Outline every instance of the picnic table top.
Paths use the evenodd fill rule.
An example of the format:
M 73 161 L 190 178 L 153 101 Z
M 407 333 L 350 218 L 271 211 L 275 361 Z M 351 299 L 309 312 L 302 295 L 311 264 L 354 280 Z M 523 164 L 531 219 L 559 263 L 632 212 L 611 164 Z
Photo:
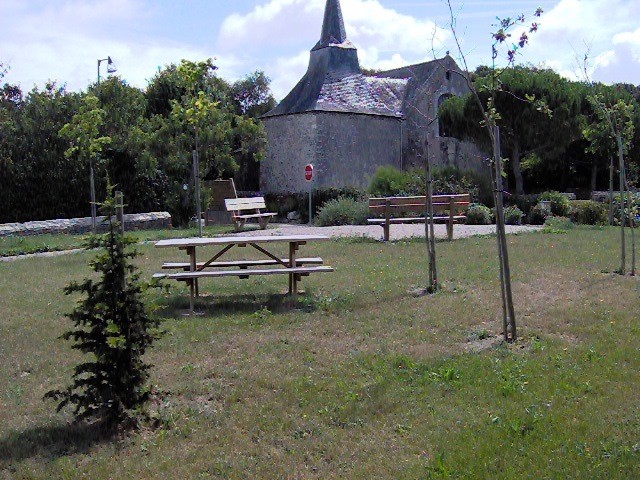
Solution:
M 201 237 L 191 238 L 163 239 L 156 242 L 154 246 L 159 248 L 178 247 L 192 247 L 212 245 L 245 244 L 243 243 L 264 243 L 287 242 L 300 242 L 329 240 L 331 237 L 324 235 L 280 235 L 258 236 L 245 236 L 226 236 L 206 238 Z

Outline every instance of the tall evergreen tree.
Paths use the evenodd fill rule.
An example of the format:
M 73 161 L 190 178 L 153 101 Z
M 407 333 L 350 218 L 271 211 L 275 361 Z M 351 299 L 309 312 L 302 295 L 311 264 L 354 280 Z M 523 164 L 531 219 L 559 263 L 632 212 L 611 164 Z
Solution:
M 100 420 L 113 425 L 136 417 L 137 412 L 149 398 L 148 375 L 149 366 L 142 357 L 158 336 L 159 320 L 150 315 L 142 300 L 143 288 L 132 260 L 138 253 L 126 247 L 136 242 L 121 234 L 118 223 L 112 219 L 115 212 L 115 201 L 110 192 L 103 206 L 103 213 L 107 215 L 109 230 L 105 235 L 93 238 L 87 248 L 99 247 L 103 249 L 90 264 L 93 271 L 101 275 L 98 280 L 86 279 L 81 283 L 73 282 L 64 289 L 66 294 L 82 293 L 85 297 L 68 316 L 75 326 L 59 338 L 74 341 L 73 348 L 89 355 L 91 359 L 76 366 L 72 377 L 73 381 L 66 389 L 49 391 L 44 397 L 59 400 L 58 411 L 68 405 L 74 405 L 74 416 L 79 420 Z

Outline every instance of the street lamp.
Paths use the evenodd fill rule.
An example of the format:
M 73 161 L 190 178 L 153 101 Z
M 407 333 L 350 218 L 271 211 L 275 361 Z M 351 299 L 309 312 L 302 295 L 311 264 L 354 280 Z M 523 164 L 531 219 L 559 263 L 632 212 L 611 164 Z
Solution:
M 114 63 L 109 55 L 107 58 L 97 60 L 97 83 L 99 86 L 100 82 L 100 64 L 105 61 L 107 62 L 107 72 L 108 74 L 115 73 L 117 70 Z

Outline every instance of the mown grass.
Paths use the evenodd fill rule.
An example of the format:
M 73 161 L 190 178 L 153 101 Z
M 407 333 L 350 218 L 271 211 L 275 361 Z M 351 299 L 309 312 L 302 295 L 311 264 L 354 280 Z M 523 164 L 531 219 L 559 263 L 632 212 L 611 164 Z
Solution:
M 33 236 L 10 236 L 0 237 L 0 257 L 12 256 L 46 252 L 70 250 L 83 248 L 91 236 L 88 234 L 48 234 Z M 175 229 L 149 230 L 132 231 L 126 233 L 140 242 L 160 240 L 161 239 L 197 236 L 197 228 L 177 228 Z M 203 235 L 207 236 L 234 231 L 231 226 L 211 226 L 203 228 Z
M 151 409 L 159 424 L 125 436 L 107 437 L 95 429 L 66 424 L 67 417 L 41 398 L 48 389 L 66 384 L 79 357 L 57 336 L 69 327 L 63 313 L 70 311 L 75 299 L 60 295 L 63 285 L 86 275 L 90 252 L 0 264 L 0 286 L 3 320 L 0 324 L 0 473 L 8 478 L 349 478 L 638 478 L 640 474 L 639 348 L 639 279 L 603 273 L 617 268 L 617 229 L 579 228 L 564 234 L 528 234 L 509 237 L 515 298 L 521 338 L 517 345 L 499 345 L 500 308 L 494 237 L 438 243 L 439 270 L 444 290 L 433 296 L 414 296 L 411 292 L 426 282 L 425 244 L 417 240 L 391 243 L 340 240 L 304 246 L 301 255 L 320 255 L 337 271 L 303 280 L 307 292 L 294 309 L 283 296 L 287 282 L 281 278 L 226 279 L 201 283 L 203 294 L 197 305 L 203 316 L 183 317 L 188 301 L 185 289 L 173 285 L 169 294 L 149 293 L 149 300 L 161 304 L 166 334 L 149 356 L 156 393 Z M 142 245 L 139 263 L 147 278 L 171 252 Z

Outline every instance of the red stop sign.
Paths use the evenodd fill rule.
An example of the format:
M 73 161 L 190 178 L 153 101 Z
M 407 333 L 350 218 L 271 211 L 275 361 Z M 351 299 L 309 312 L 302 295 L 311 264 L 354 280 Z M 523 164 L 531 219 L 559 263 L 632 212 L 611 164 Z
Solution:
M 311 181 L 313 176 L 313 165 L 311 164 L 307 164 L 305 167 L 305 178 L 307 181 Z

